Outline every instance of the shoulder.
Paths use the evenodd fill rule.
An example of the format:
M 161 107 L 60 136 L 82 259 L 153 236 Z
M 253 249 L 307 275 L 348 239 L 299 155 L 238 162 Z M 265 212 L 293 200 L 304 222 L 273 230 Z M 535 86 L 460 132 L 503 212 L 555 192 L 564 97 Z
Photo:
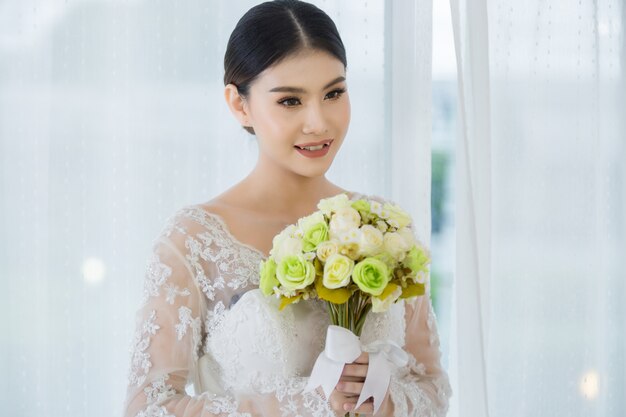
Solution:
M 197 236 L 204 233 L 218 233 L 221 229 L 221 223 L 218 216 L 205 208 L 202 204 L 188 204 L 180 207 L 170 214 L 165 220 L 161 229 L 157 235 L 155 243 L 163 239 L 169 240 L 181 249 L 184 245 L 183 242 L 189 238 Z

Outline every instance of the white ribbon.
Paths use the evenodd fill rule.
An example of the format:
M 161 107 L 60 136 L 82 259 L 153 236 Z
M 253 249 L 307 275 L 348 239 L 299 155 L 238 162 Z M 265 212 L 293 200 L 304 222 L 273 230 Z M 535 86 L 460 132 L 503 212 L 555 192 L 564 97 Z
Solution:
M 321 386 L 328 399 L 340 379 L 345 364 L 354 362 L 360 355 L 362 351 L 369 352 L 369 362 L 367 375 L 360 395 L 355 407 L 357 408 L 370 397 L 373 397 L 374 407 L 374 414 L 378 411 L 386 394 L 389 385 L 391 374 L 390 365 L 403 366 L 408 363 L 408 354 L 394 342 L 389 340 L 374 342 L 365 346 L 361 345 L 359 337 L 347 329 L 332 324 L 327 331 L 325 350 L 319 354 L 304 392 L 311 391 Z

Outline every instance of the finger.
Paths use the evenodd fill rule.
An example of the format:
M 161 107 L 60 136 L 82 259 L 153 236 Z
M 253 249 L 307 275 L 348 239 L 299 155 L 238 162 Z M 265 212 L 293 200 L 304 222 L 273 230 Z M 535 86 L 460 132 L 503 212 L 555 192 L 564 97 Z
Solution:
M 344 381 L 353 382 L 364 382 L 366 378 L 364 377 L 359 377 L 345 376 L 341 376 L 340 380 Z
M 360 395 L 364 384 L 365 383 L 357 382 L 340 381 L 336 386 L 336 390 L 340 392 L 345 395 Z
M 351 411 L 355 413 L 373 414 L 374 408 L 373 404 L 373 400 L 370 396 L 370 398 L 364 402 L 355 410 L 356 401 L 352 402 L 346 402 L 344 405 L 344 411 Z
M 368 365 L 358 364 L 345 364 L 342 374 L 342 377 L 356 377 L 365 378 L 367 374 L 368 369 Z
M 361 355 L 352 363 L 364 364 L 368 364 L 369 362 L 369 353 L 367 352 L 362 352 Z

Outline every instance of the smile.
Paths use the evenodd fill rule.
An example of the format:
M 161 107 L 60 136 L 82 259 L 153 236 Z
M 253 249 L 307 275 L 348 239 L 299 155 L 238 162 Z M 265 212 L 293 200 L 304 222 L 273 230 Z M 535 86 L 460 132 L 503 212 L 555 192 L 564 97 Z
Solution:
M 323 142 L 319 142 L 315 144 L 311 144 L 297 145 L 293 147 L 302 155 L 306 157 L 313 158 L 325 156 L 328 152 L 333 140 Z
M 315 143 L 310 143 L 299 145 L 295 145 L 296 148 L 303 150 L 314 151 L 321 150 L 321 149 L 329 147 L 333 140 L 329 139 L 330 140 L 327 140 Z

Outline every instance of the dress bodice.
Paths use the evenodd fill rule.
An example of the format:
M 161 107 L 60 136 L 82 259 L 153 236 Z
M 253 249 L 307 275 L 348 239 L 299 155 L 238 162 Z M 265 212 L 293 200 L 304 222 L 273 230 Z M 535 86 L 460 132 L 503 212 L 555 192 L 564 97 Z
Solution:
M 266 297 L 256 288 L 245 293 L 231 308 L 218 318 L 204 344 L 204 355 L 200 360 L 202 366 L 201 381 L 201 391 L 222 387 L 242 392 L 248 392 L 259 386 L 268 387 L 281 381 L 297 377 L 309 377 L 316 358 L 324 348 L 327 327 L 330 323 L 324 302 L 317 300 L 302 301 L 288 306 L 280 312 L 278 308 L 279 301 L 274 297 Z M 403 345 L 404 309 L 399 303 L 386 313 L 370 313 L 365 322 L 361 339 L 364 344 L 377 340 L 392 340 L 399 345 Z

